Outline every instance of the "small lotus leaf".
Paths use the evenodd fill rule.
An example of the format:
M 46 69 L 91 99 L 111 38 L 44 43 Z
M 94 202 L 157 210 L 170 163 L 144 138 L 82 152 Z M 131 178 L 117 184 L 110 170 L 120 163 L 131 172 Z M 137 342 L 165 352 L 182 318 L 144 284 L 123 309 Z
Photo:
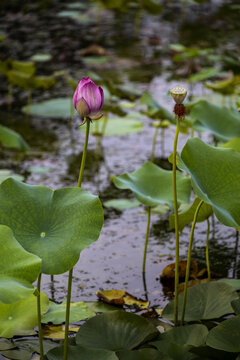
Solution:
M 141 98 L 140 101 L 141 104 L 146 105 L 147 105 L 147 111 L 145 112 L 150 118 L 157 119 L 168 120 L 173 123 L 174 123 L 174 114 L 170 112 L 155 101 L 149 93 L 144 93 Z
M 4 181 L 0 186 L 0 223 L 4 224 L 10 227 L 19 243 L 28 251 L 38 256 L 42 259 L 42 267 L 41 272 L 48 274 L 59 274 L 71 269 L 79 259 L 80 251 L 85 248 L 98 239 L 103 223 L 103 210 L 99 199 L 80 188 L 65 188 L 54 191 L 46 187 L 29 185 L 22 183 L 10 178 Z
M 66 302 L 60 303 L 62 304 L 57 304 L 53 302 L 50 302 L 50 306 L 48 311 L 47 313 L 43 315 L 42 320 L 41 318 L 42 323 L 46 323 L 50 322 L 54 324 L 60 324 L 64 322 L 65 321 L 66 313 Z M 91 317 L 95 315 L 95 312 L 88 309 L 84 302 L 80 302 L 76 303 L 71 303 L 70 312 L 70 322 L 78 322 L 82 320 L 84 320 Z
M 80 346 L 73 346 L 69 345 L 68 348 L 68 360 L 80 360 L 78 359 L 87 360 L 118 360 L 118 358 L 113 351 L 110 351 L 101 349 L 97 349 L 87 348 Z M 50 360 L 61 360 L 63 359 L 64 347 L 62 346 L 58 346 L 51 350 L 47 353 L 47 358 Z
M 231 305 L 231 301 L 238 299 L 238 295 L 231 286 L 220 282 L 211 282 L 209 283 L 196 285 L 188 289 L 187 296 L 187 300 L 185 316 L 185 321 L 191 321 L 204 320 L 218 318 L 224 315 L 229 314 L 233 312 Z M 174 319 L 174 302 L 170 301 L 164 309 L 162 316 L 170 320 Z M 179 296 L 179 319 L 181 316 L 183 297 L 183 292 Z
M 167 204 L 171 207 L 173 207 L 172 173 L 172 171 L 165 170 L 150 162 L 147 162 L 140 168 L 134 172 L 125 174 L 111 178 L 117 188 L 122 189 L 130 189 L 138 200 L 146 206 L 156 206 L 162 204 Z M 178 201 L 178 205 L 188 202 L 189 200 L 191 189 L 190 179 L 179 172 L 177 172 L 177 183 Z
M 240 136 L 240 115 L 237 111 L 231 110 L 226 107 L 222 107 L 215 105 L 203 100 L 201 100 L 192 107 L 190 114 L 191 118 L 195 121 L 194 126 L 195 130 L 208 130 L 212 132 L 217 138 L 223 141 L 227 141 Z
M 186 225 L 190 224 L 193 220 L 196 209 L 199 204 L 200 200 L 199 198 L 196 198 L 192 204 L 186 209 L 184 211 L 180 212 L 178 216 L 179 220 L 179 230 L 182 231 Z M 201 206 L 199 213 L 198 212 L 197 222 L 202 222 L 208 219 L 212 214 L 213 213 L 212 206 L 204 202 Z M 172 213 L 169 217 L 169 226 L 170 230 L 175 228 L 175 217 Z
M 194 189 L 199 198 L 213 207 L 213 211 L 217 217 L 224 225 L 239 228 L 240 226 L 240 174 L 239 170 L 240 166 L 240 153 L 231 149 L 217 148 L 206 144 L 198 138 L 194 138 L 188 140 L 181 153 L 181 160 L 184 164 L 186 170 L 191 176 Z
M 14 131 L 4 126 L 0 125 L 0 144 L 2 144 L 4 146 L 17 149 L 21 151 L 25 151 L 29 150 L 29 146 L 28 145 L 20 135 Z
M 29 105 L 31 106 L 26 106 L 22 108 L 22 111 L 26 113 L 27 111 L 30 115 L 35 116 L 45 117 L 56 118 L 68 118 L 71 116 L 72 106 L 72 99 L 68 98 L 57 98 L 55 99 L 47 100 L 37 103 Z M 74 112 L 76 115 L 76 112 L 74 108 Z
M 148 339 L 152 339 L 158 335 L 158 330 L 150 323 L 147 320 L 140 316 L 120 310 L 98 315 L 90 319 L 84 324 L 82 325 L 77 334 L 76 339 L 76 344 L 86 347 L 116 351 L 123 350 L 130 350 L 144 342 Z
M 240 352 L 240 316 L 236 316 L 236 317 L 231 318 L 222 322 L 217 326 L 212 329 L 209 333 L 206 341 L 207 345 L 216 349 L 225 351 L 230 352 Z
M 91 133 L 96 134 L 108 136 L 118 136 L 141 132 L 143 128 L 142 122 L 134 118 L 130 117 L 130 115 L 125 117 L 119 118 L 110 118 L 112 117 L 106 118 L 104 117 L 99 120 L 95 121 L 91 124 L 90 131 Z M 86 126 L 82 126 L 79 131 L 86 131 Z
M 34 327 L 37 326 L 38 321 L 37 314 L 37 297 L 33 294 L 28 297 L 12 304 L 6 304 L 0 303 L 0 336 L 10 338 L 16 335 L 21 335 L 26 333 L 26 331 L 33 330 Z M 49 305 L 49 301 L 47 296 L 43 293 L 41 293 L 41 314 L 44 314 L 48 309 Z
M 30 360 L 32 357 L 33 352 L 29 350 L 25 349 L 14 349 L 10 350 L 3 351 L 0 353 L 4 356 L 4 360 L 5 358 L 15 360 Z
M 38 53 L 40 54 L 36 54 L 31 57 L 31 60 L 34 61 L 39 62 L 43 62 L 50 61 L 52 58 L 51 54 L 42 54 Z
M 0 261 L 1 265 L 0 270 L 0 302 L 8 304 L 16 302 L 24 298 L 28 297 L 34 292 L 34 288 L 32 284 L 37 278 L 40 272 L 41 266 L 41 259 L 37 256 L 27 252 L 19 243 L 15 238 L 11 229 L 4 225 L 0 225 L 0 246 L 1 250 L 0 255 Z
M 8 339 L 4 338 L 0 338 L 0 351 L 4 350 L 8 350 L 16 347 L 12 341 Z

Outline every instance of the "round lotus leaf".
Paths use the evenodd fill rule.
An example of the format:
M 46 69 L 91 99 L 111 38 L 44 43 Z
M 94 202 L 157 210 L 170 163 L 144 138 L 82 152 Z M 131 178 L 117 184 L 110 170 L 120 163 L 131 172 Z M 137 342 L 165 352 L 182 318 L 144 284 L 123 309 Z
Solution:
M 108 136 L 118 136 L 125 135 L 142 131 L 143 127 L 143 126 L 142 122 L 133 117 L 127 116 L 128 117 L 113 118 L 107 118 L 109 119 L 104 118 L 104 117 L 99 120 L 95 121 L 91 124 L 90 131 L 91 133 L 96 134 Z M 81 128 L 80 126 L 80 131 L 86 131 L 86 126 L 82 126 Z
M 46 187 L 29 185 L 19 182 L 13 179 L 7 179 L 0 186 L 0 223 L 4 224 L 10 227 L 19 243 L 28 251 L 38 256 L 42 259 L 42 265 L 41 272 L 48 274 L 58 274 L 63 273 L 69 270 L 75 265 L 79 258 L 80 252 L 82 250 L 98 239 L 103 223 L 103 211 L 101 203 L 98 197 L 92 195 L 80 188 L 64 188 L 54 191 Z
M 201 100 L 194 105 L 191 110 L 190 115 L 194 121 L 194 129 L 199 130 L 206 130 L 210 131 L 219 139 L 223 141 L 227 141 L 233 138 L 240 137 L 240 114 L 236 111 L 210 103 L 204 100 Z
M 0 271 L 0 302 L 9 304 L 30 296 L 34 291 L 34 287 L 32 284 L 37 278 L 41 269 L 41 260 L 39 257 L 28 252 L 23 248 L 15 238 L 11 229 L 4 225 L 0 225 L 0 264 L 1 262 Z
M 217 326 L 212 329 L 209 333 L 206 341 L 208 346 L 209 346 L 216 349 L 225 351 L 230 352 L 235 352 L 239 353 L 240 351 L 240 315 L 233 318 L 231 318 L 222 322 Z
M 156 337 L 159 333 L 155 326 L 150 323 L 144 318 L 140 316 L 120 310 L 106 313 L 96 316 L 90 319 L 84 324 L 80 328 L 76 336 L 76 342 L 77 344 L 85 347 L 110 350 L 114 351 L 127 350 L 131 350 L 148 339 Z
M 6 304 L 0 303 L 0 337 L 12 338 L 15 335 L 25 335 L 26 331 L 33 330 L 35 326 L 37 326 L 38 321 L 37 312 L 37 297 L 32 294 L 28 298 L 24 299 L 12 304 Z M 48 309 L 49 305 L 49 301 L 47 295 L 41 292 L 41 314 L 44 314 Z
M 68 118 L 71 116 L 72 108 L 72 99 L 68 98 L 54 98 L 56 99 L 46 100 L 38 103 L 32 104 L 29 105 L 22 108 L 22 111 L 29 114 L 33 116 L 47 117 L 54 118 Z M 74 113 L 76 113 L 75 109 L 74 108 Z
M 156 206 L 162 204 L 168 204 L 172 209 L 173 205 L 172 174 L 172 171 L 165 170 L 150 162 L 146 162 L 142 167 L 132 173 L 128 173 L 118 176 L 113 176 L 111 179 L 117 188 L 122 189 L 130 189 L 138 200 L 146 206 Z M 189 199 L 191 191 L 191 180 L 178 171 L 177 172 L 177 183 L 178 205 L 189 202 Z
M 183 149 L 181 155 L 181 162 L 183 163 L 186 170 L 191 176 L 194 190 L 200 199 L 211 205 L 216 216 L 224 225 L 232 227 L 239 228 L 240 226 L 240 153 L 231 149 L 218 148 L 206 144 L 198 138 L 194 138 L 188 140 Z
M 41 319 L 42 323 L 46 323 L 50 322 L 54 324 L 60 324 L 64 322 L 65 322 L 66 314 L 66 302 L 60 303 L 62 304 L 57 304 L 53 302 L 50 302 L 49 310 L 48 311 Z M 70 310 L 70 322 L 73 323 L 81 321 L 91 317 L 95 315 L 94 311 L 87 308 L 86 304 L 83 302 L 80 302 L 76 303 L 71 303 Z
M 185 315 L 185 321 L 193 321 L 213 319 L 218 318 L 222 316 L 233 312 L 231 305 L 231 301 L 238 299 L 238 295 L 236 291 L 230 286 L 224 283 L 215 281 L 210 283 L 200 284 L 192 287 L 188 289 L 187 296 L 187 301 Z M 170 301 L 164 309 L 162 316 L 170 320 L 174 320 L 174 301 Z M 182 307 L 183 299 L 183 293 L 180 293 L 179 298 L 179 319 L 181 316 Z
M 87 360 L 118 360 L 118 358 L 113 351 L 104 350 L 100 349 L 91 349 L 80 346 L 73 346 L 69 345 L 68 348 L 68 360 L 80 360 L 78 359 Z M 47 352 L 47 358 L 50 360 L 59 360 L 63 359 L 64 350 L 64 346 L 59 346 Z

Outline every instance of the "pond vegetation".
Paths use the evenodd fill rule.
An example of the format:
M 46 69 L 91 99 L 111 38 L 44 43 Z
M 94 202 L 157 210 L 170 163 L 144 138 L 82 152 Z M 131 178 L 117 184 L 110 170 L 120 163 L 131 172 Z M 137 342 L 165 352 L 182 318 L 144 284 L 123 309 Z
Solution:
M 179 1 L 137 0 L 106 0 L 78 1 L 44 0 L 32 1 L 3 0 L 0 5 L 1 28 L 0 37 L 0 119 L 0 261 L 0 355 L 2 359 L 97 360 L 141 360 L 240 359 L 240 273 L 239 250 L 240 209 L 240 99 L 239 6 L 238 1 L 183 0 Z

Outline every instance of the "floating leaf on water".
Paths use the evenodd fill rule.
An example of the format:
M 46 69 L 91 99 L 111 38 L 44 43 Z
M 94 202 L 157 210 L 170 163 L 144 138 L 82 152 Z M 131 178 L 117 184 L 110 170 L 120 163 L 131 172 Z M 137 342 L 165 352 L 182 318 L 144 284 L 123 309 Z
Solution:
M 194 138 L 188 140 L 183 149 L 181 155 L 181 161 L 184 165 L 185 170 L 191 175 L 193 187 L 198 197 L 213 207 L 213 210 L 216 216 L 224 225 L 237 228 L 240 228 L 240 175 L 239 171 L 240 165 L 240 153 L 230 149 L 218 148 L 206 144 L 198 138 Z
M 11 340 L 4 338 L 0 338 L 0 351 L 4 350 L 8 350 L 16 347 L 16 346 Z
M 204 100 L 201 100 L 192 107 L 190 114 L 191 118 L 195 121 L 193 126 L 196 131 L 206 131 L 206 130 L 210 131 L 219 139 L 223 141 L 227 141 L 238 136 L 240 137 L 240 113 L 234 110 L 229 109 L 226 107 L 221 107 L 217 105 L 212 104 Z
M 75 346 L 69 345 L 68 348 L 68 360 L 80 360 L 78 359 L 87 360 L 118 360 L 118 358 L 115 354 L 115 352 L 106 350 L 88 348 L 80 346 Z M 58 346 L 53 349 L 47 353 L 47 358 L 50 360 L 58 360 L 63 359 L 64 350 L 64 346 Z
M 30 330 L 30 334 L 36 325 L 37 326 L 38 321 L 37 312 L 37 297 L 33 294 L 25 299 L 19 301 L 12 304 L 6 304 L 0 303 L 0 336 L 10 338 L 16 335 L 26 335 Z M 49 301 L 47 295 L 41 292 L 41 314 L 44 314 L 48 309 L 49 305 Z
M 39 339 L 30 339 L 22 340 L 21 338 L 14 341 L 14 346 L 16 346 L 21 349 L 26 349 L 33 352 L 34 353 L 35 352 L 40 353 Z M 54 342 L 49 340 L 45 340 L 44 338 L 43 342 L 44 352 L 45 355 L 51 349 L 56 347 L 56 342 Z
M 139 207 L 140 203 L 138 201 L 134 201 L 127 199 L 111 199 L 113 200 L 109 200 L 103 203 L 104 206 L 108 208 L 113 208 L 117 210 L 124 210 Z
M 240 316 L 235 316 L 237 317 L 231 318 L 222 322 L 218 325 L 212 329 L 210 331 L 207 337 L 206 341 L 207 345 L 213 348 L 224 351 L 237 353 L 240 352 L 240 340 L 239 342 L 240 334 Z
M 80 328 L 76 336 L 76 343 L 81 346 L 98 349 L 102 349 L 115 351 L 122 350 L 130 350 L 143 343 L 148 339 L 149 340 L 155 338 L 159 333 L 155 326 L 142 317 L 137 315 L 120 310 L 98 315 L 90 319 L 84 324 Z
M 90 132 L 94 134 L 98 133 L 98 134 L 106 136 L 118 136 L 130 134 L 135 133 L 142 131 L 143 127 L 142 122 L 133 118 L 129 117 L 131 116 L 125 116 L 127 117 L 119 118 L 107 118 L 107 119 L 104 117 L 99 120 L 95 121 L 91 124 L 90 131 Z M 84 132 L 86 131 L 86 127 L 84 126 L 80 128 L 80 131 Z
M 9 359 L 16 360 L 30 360 L 32 357 L 33 352 L 29 350 L 23 349 L 15 349 L 11 350 L 1 351 L 1 354 L 7 358 Z
M 34 291 L 34 287 L 32 284 L 37 278 L 40 272 L 41 266 L 41 259 L 23 249 L 23 248 L 15 238 L 11 229 L 4 225 L 0 225 L 0 246 L 1 250 L 0 255 L 0 261 L 1 265 L 0 270 L 0 302 L 8 304 L 16 302 L 31 295 Z
M 116 187 L 120 189 L 128 189 L 132 191 L 138 201 L 147 206 L 155 206 L 163 204 L 168 204 L 172 209 L 173 205 L 172 178 L 172 171 L 165 170 L 150 162 L 147 162 L 140 168 L 134 172 L 125 174 L 118 176 L 112 176 L 111 179 Z M 177 172 L 178 205 L 188 202 L 189 200 L 191 189 L 190 179 L 179 172 Z
M 197 285 L 188 289 L 187 296 L 187 300 L 185 316 L 185 321 L 192 321 L 205 320 L 219 318 L 227 314 L 233 313 L 233 310 L 231 306 L 231 301 L 238 299 L 238 295 L 231 286 L 225 284 L 218 281 L 214 281 L 209 283 Z M 173 321 L 174 317 L 174 302 L 170 301 L 164 309 L 163 313 L 163 317 Z M 183 298 L 183 292 L 179 296 L 179 319 L 181 315 Z
M 80 252 L 85 248 L 98 239 L 103 223 L 103 210 L 99 198 L 86 192 L 85 190 L 78 188 L 64 188 L 53 191 L 47 187 L 29 185 L 22 183 L 10 178 L 4 181 L 0 186 L 0 223 L 4 223 L 11 228 L 16 238 L 19 242 L 26 250 L 39 256 L 42 260 L 42 267 L 41 272 L 49 274 L 59 274 L 71 269 L 79 259 Z
M 51 168 L 43 166 L 32 166 L 28 168 L 27 167 L 27 171 L 31 172 L 32 173 L 47 173 L 51 172 Z
M 111 59 L 107 56 L 86 56 L 81 60 L 87 65 L 95 65 L 108 63 L 110 60 Z
M 65 322 L 66 314 L 66 301 L 60 304 L 57 304 L 51 301 L 50 300 L 50 304 L 48 312 L 43 315 L 42 320 L 41 318 L 42 323 L 46 323 L 50 322 L 54 324 L 60 324 L 64 322 Z M 78 321 L 84 320 L 91 317 L 95 315 L 95 312 L 88 309 L 85 303 L 83 302 L 79 302 L 77 303 L 71 303 L 70 312 L 70 322 L 80 322 Z
M 52 55 L 50 54 L 42 54 L 38 53 L 40 54 L 36 54 L 31 57 L 31 60 L 35 62 L 46 62 L 51 60 L 52 59 Z
M 30 115 L 35 116 L 45 117 L 58 118 L 69 118 L 71 115 L 71 109 L 72 99 L 68 98 L 55 98 L 57 99 L 46 100 L 38 103 L 32 104 L 29 105 L 31 106 L 26 106 L 22 108 L 22 111 L 26 113 L 27 111 Z M 77 113 L 74 108 L 74 114 L 78 114 Z
M 160 276 L 161 280 L 168 280 L 172 279 L 172 281 L 175 277 L 175 263 L 174 263 L 167 265 L 163 270 Z M 190 266 L 190 277 L 195 278 L 197 278 L 196 277 L 198 273 L 198 264 L 197 262 L 192 260 Z M 179 277 L 181 278 L 185 278 L 187 262 L 186 260 L 179 262 Z
M 179 229 L 181 232 L 184 228 L 186 226 L 192 222 L 195 214 L 196 209 L 199 204 L 201 200 L 197 197 L 192 204 L 186 209 L 178 214 L 179 224 Z M 212 206 L 206 203 L 203 203 L 200 208 L 197 219 L 197 222 L 202 222 L 208 219 L 212 214 L 213 213 Z M 169 226 L 170 230 L 174 229 L 175 227 L 175 217 L 172 213 L 169 217 Z
M 119 310 L 119 308 L 99 301 L 88 301 L 86 302 L 85 303 L 86 307 L 91 311 L 92 311 L 96 313 L 102 313 L 117 310 Z
M 64 339 L 65 333 L 65 326 L 63 325 L 44 325 L 42 329 L 43 329 L 43 337 L 49 339 L 57 340 Z M 73 325 L 69 325 L 69 332 L 71 332 L 75 333 L 79 330 L 79 326 Z
M 17 149 L 21 151 L 25 151 L 29 150 L 29 146 L 28 145 L 22 137 L 16 132 L 8 128 L 1 125 L 0 126 L 0 144 L 2 144 L 4 146 Z
M 140 104 L 147 105 L 147 109 L 146 113 L 150 118 L 157 119 L 168 120 L 172 123 L 174 123 L 174 115 L 155 101 L 149 93 L 144 93 L 141 98 L 140 100 Z
M 96 294 L 99 299 L 104 302 L 109 303 L 107 304 L 122 305 L 135 306 L 139 308 L 144 309 L 148 308 L 149 304 L 149 301 L 145 301 L 141 299 L 138 299 L 132 295 L 123 290 L 104 290 L 102 291 L 98 291 Z

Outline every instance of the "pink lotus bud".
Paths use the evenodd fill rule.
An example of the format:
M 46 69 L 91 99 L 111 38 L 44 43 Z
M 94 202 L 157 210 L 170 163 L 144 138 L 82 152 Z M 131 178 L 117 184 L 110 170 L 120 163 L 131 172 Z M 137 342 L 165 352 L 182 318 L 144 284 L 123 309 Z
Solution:
M 73 104 L 75 108 L 81 117 L 81 118 L 88 117 L 93 118 L 99 118 L 99 115 L 96 117 L 96 115 L 101 109 L 103 105 L 104 101 L 104 94 L 102 88 L 97 86 L 89 77 L 87 78 L 83 78 L 78 84 L 73 97 Z

